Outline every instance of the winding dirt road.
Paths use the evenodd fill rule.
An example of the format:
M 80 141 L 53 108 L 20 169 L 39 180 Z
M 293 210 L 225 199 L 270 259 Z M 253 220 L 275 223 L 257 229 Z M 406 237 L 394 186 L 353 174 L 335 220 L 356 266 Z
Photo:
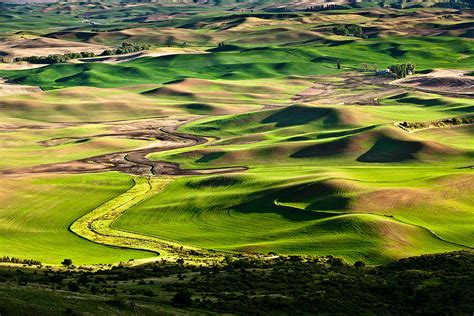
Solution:
M 151 119 L 140 122 L 114 122 L 114 132 L 89 136 L 85 138 L 76 138 L 50 139 L 39 143 L 46 147 L 55 146 L 74 141 L 89 140 L 93 138 L 108 137 L 117 137 L 133 139 L 156 139 L 155 144 L 149 147 L 133 150 L 100 155 L 67 162 L 47 164 L 15 169 L 1 170 L 0 175 L 7 176 L 16 176 L 28 174 L 49 173 L 81 173 L 111 171 L 117 171 L 133 175 L 149 176 L 168 175 L 205 175 L 247 171 L 248 167 L 235 167 L 195 170 L 180 168 L 178 163 L 151 160 L 147 158 L 149 154 L 171 150 L 196 146 L 206 143 L 208 139 L 204 137 L 178 132 L 177 129 L 182 125 L 190 122 L 194 119 L 180 120 L 170 119 L 169 121 L 161 119 Z

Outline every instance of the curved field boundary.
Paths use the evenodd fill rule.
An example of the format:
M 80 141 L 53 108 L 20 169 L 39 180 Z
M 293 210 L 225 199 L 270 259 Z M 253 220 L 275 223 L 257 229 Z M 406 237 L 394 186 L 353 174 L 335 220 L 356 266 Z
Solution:
M 81 237 L 96 243 L 113 246 L 153 252 L 159 255 L 165 255 L 171 258 L 178 247 L 182 250 L 182 246 L 168 241 L 164 241 L 158 238 L 120 230 L 112 228 L 114 221 L 132 207 L 143 201 L 162 190 L 172 179 L 166 178 L 135 177 L 133 187 L 124 193 L 106 202 L 80 218 L 70 226 L 70 230 Z
M 422 229 L 426 231 L 436 239 L 442 242 L 450 244 L 461 248 L 468 249 L 474 249 L 473 247 L 455 242 L 446 239 L 437 234 L 436 232 L 424 226 L 406 221 L 400 219 L 393 216 L 389 216 L 368 212 L 349 212 L 339 211 L 341 212 L 335 211 L 314 211 L 317 213 L 331 214 L 335 217 L 345 215 L 369 215 L 392 219 L 393 221 L 398 222 L 402 224 L 409 225 Z M 290 204 L 279 202 L 277 198 L 273 202 L 275 205 L 287 207 L 295 209 L 302 210 L 302 209 L 296 207 Z

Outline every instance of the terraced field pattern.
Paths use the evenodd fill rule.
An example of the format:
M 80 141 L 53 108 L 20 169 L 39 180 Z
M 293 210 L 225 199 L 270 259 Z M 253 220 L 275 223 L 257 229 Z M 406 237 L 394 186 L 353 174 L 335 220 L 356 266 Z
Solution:
M 225 2 L 220 6 L 190 4 L 185 6 L 113 5 L 40 4 L 22 13 L 22 6 L 4 5 L 0 21 L 12 20 L 0 27 L 0 53 L 5 59 L 0 71 L 0 256 L 37 260 L 48 265 L 59 265 L 65 257 L 82 266 L 181 259 L 203 264 L 234 255 L 333 255 L 351 263 L 361 260 L 372 266 L 411 256 L 472 249 L 474 242 L 474 11 L 443 8 L 376 8 L 369 5 L 316 12 L 293 6 L 291 11 L 265 10 L 264 0 L 253 7 Z M 148 50 L 118 56 L 72 59 L 64 63 L 37 65 L 13 61 L 18 57 L 111 49 L 125 42 L 150 45 Z M 392 65 L 406 62 L 417 64 L 415 73 L 401 79 L 375 73 Z M 364 36 L 334 34 L 337 25 L 358 25 Z

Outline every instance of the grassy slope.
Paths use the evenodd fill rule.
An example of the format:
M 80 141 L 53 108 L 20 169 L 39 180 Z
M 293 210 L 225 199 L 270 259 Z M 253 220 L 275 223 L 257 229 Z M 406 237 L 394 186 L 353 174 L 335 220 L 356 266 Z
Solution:
M 142 96 L 134 91 L 130 91 L 97 89 L 89 87 L 77 87 L 56 91 L 44 92 L 28 95 L 6 96 L 0 102 L 3 110 L 0 116 L 0 120 L 5 121 L 13 118 L 17 119 L 41 122 L 102 122 L 118 120 L 127 120 L 154 117 L 169 113 L 173 111 L 163 107 L 158 108 L 153 100 Z
M 273 251 L 286 254 L 331 254 L 345 257 L 348 261 L 362 260 L 377 263 L 411 254 L 438 252 L 460 248 L 438 240 L 425 229 L 399 222 L 398 217 L 397 208 L 387 209 L 379 215 L 359 214 L 346 209 L 346 214 L 334 214 L 330 212 L 343 212 L 344 196 L 336 194 L 332 195 L 316 189 L 310 197 L 321 199 L 321 206 L 310 209 L 303 207 L 305 197 L 300 197 L 301 201 L 293 201 L 294 206 L 283 204 L 275 205 L 275 200 L 284 200 L 287 195 L 297 196 L 299 187 L 311 180 L 324 187 L 324 181 L 316 180 L 337 174 L 343 177 L 350 177 L 350 171 L 330 169 L 302 169 L 288 167 L 277 168 L 259 168 L 237 177 L 229 177 L 181 179 L 172 184 L 161 193 L 125 213 L 114 225 L 118 228 L 158 235 L 163 238 L 207 248 L 236 251 L 263 252 Z M 377 189 L 377 185 L 386 187 L 403 186 L 405 182 L 397 180 L 383 184 L 376 184 L 388 176 L 403 173 L 407 179 L 418 178 L 422 173 L 414 174 L 408 170 L 394 168 L 384 172 L 379 169 L 369 173 L 378 176 L 365 185 L 368 192 Z M 448 236 L 465 242 L 464 234 L 469 234 L 474 219 L 462 216 L 471 215 L 466 208 L 463 215 L 455 211 L 444 215 L 445 221 L 457 221 L 462 217 L 466 224 L 458 226 L 458 235 Z M 430 219 L 429 209 L 418 206 L 418 211 L 427 212 Z M 382 216 L 393 212 L 395 218 Z M 436 172 L 442 175 L 450 172 L 445 170 Z M 430 178 L 431 169 L 424 176 Z M 412 222 L 417 223 L 416 217 Z
M 4 131 L 0 149 L 0 153 L 3 158 L 0 162 L 0 169 L 17 168 L 49 163 L 63 162 L 108 153 L 128 150 L 149 145 L 150 141 L 107 136 L 95 137 L 90 136 L 111 133 L 115 127 L 107 125 L 108 121 L 120 120 L 124 121 L 178 114 L 223 114 L 248 111 L 269 104 L 283 104 L 289 101 L 293 95 L 311 85 L 309 80 L 287 80 L 213 81 L 189 79 L 164 86 L 160 85 L 142 85 L 125 89 L 104 89 L 88 87 L 77 87 L 32 94 L 4 97 L 0 102 L 2 109 L 0 120 L 1 124 L 37 125 L 52 127 L 51 123 L 60 123 L 53 128 L 34 129 L 9 129 Z M 59 139 L 55 145 L 46 146 L 40 142 Z M 78 124 L 73 126 L 64 125 L 63 122 Z
M 367 163 L 390 163 L 404 166 L 408 163 L 418 165 L 428 162 L 434 163 L 436 167 L 459 166 L 467 165 L 471 159 L 474 148 L 451 148 L 451 144 L 436 143 L 436 139 L 420 139 L 414 134 L 409 134 L 391 126 L 394 121 L 416 121 L 454 116 L 458 113 L 447 107 L 437 108 L 429 108 L 413 104 L 405 106 L 402 113 L 399 106 L 369 107 L 351 106 L 307 106 L 297 105 L 281 110 L 263 111 L 197 122 L 187 125 L 184 129 L 188 132 L 225 138 L 211 146 L 201 146 L 198 151 L 180 150 L 152 155 L 153 158 L 177 161 L 189 168 L 202 168 L 216 166 L 233 165 L 265 166 L 270 163 L 280 165 L 290 165 L 304 162 L 306 166 L 317 165 L 351 165 L 368 167 Z
M 361 63 L 376 63 L 382 67 L 395 62 L 409 60 L 416 63 L 419 69 L 446 68 L 472 68 L 472 60 L 467 57 L 473 50 L 472 42 L 459 38 L 448 37 L 426 38 L 417 37 L 413 38 L 390 37 L 386 38 L 349 41 L 332 41 L 327 44 L 316 43 L 296 48 L 267 47 L 263 48 L 238 48 L 234 51 L 226 52 L 214 52 L 205 55 L 195 54 L 143 58 L 117 65 L 103 64 L 60 64 L 38 69 L 19 71 L 1 71 L 0 75 L 14 80 L 19 83 L 40 86 L 46 89 L 52 89 L 82 85 L 100 87 L 113 87 L 147 83 L 163 83 L 186 77 L 209 79 L 232 79 L 280 78 L 290 75 L 307 75 L 337 73 L 335 66 L 337 60 L 341 60 L 344 67 L 359 68 Z
M 288 108 L 200 120 L 182 128 L 191 133 L 216 136 L 222 138 L 208 146 L 154 154 L 152 158 L 179 162 L 187 168 L 202 168 L 244 165 L 252 168 L 236 180 L 217 177 L 209 179 L 179 180 L 154 198 L 130 210 L 116 223 L 117 227 L 140 231 L 189 244 L 226 250 L 292 253 L 338 254 L 352 261 L 362 259 L 374 263 L 406 255 L 443 251 L 462 247 L 442 241 L 425 228 L 429 229 L 445 240 L 473 247 L 474 218 L 472 211 L 472 170 L 459 168 L 470 164 L 474 148 L 470 142 L 459 142 L 470 137 L 470 127 L 456 128 L 455 141 L 436 138 L 437 130 L 409 134 L 393 127 L 392 122 L 405 120 L 414 121 L 444 118 L 459 115 L 458 106 L 447 101 L 437 106 L 427 106 L 422 100 L 407 103 L 392 97 L 386 106 L 381 107 L 296 105 Z M 470 100 L 456 100 L 463 105 Z M 332 178 L 340 179 L 333 184 Z
M 36 142 L 50 139 L 48 133 L 28 132 L 21 131 L 8 133 L 2 141 L 2 146 L 0 149 L 0 154 L 3 158 L 0 162 L 0 169 L 19 168 L 52 163 L 65 162 L 110 153 L 130 150 L 139 147 L 143 147 L 149 144 L 147 141 L 106 137 L 91 139 L 86 136 L 75 141 L 71 141 L 64 144 L 50 147 L 44 147 Z M 65 129 L 62 134 L 77 137 L 78 133 L 72 133 L 72 130 Z M 89 135 L 91 131 L 86 124 L 83 128 L 85 135 Z M 80 129 L 73 129 L 76 131 Z
M 104 202 L 122 193 L 132 186 L 133 182 L 128 176 L 111 173 L 105 174 L 56 176 L 32 178 L 12 179 L 2 179 L 2 187 L 0 191 L 0 197 L 2 205 L 2 211 L 0 215 L 1 228 L 0 233 L 0 252 L 4 255 L 26 258 L 34 258 L 43 262 L 59 264 L 65 258 L 71 258 L 75 264 L 109 263 L 127 260 L 133 258 L 149 257 L 149 253 L 113 248 L 92 243 L 77 236 L 68 231 L 69 225 L 75 220 Z
M 285 109 L 208 119 L 191 124 L 184 129 L 189 132 L 222 137 L 212 145 L 157 154 L 152 158 L 176 161 L 189 168 L 203 168 L 245 164 L 251 168 L 247 174 L 232 178 L 193 178 L 177 180 L 163 192 L 130 210 L 114 224 L 118 227 L 199 246 L 225 250 L 340 255 L 351 261 L 361 259 L 375 264 L 403 256 L 461 248 L 441 240 L 420 225 L 432 230 L 443 239 L 472 246 L 474 221 L 472 214 L 472 170 L 456 169 L 472 162 L 471 128 L 463 127 L 449 133 L 432 130 L 407 135 L 392 126 L 393 121 L 425 121 L 472 113 L 472 101 L 417 93 L 382 99 L 383 106 L 295 106 Z M 263 22 L 254 18 L 242 20 L 233 30 L 246 40 L 231 42 L 238 45 L 225 53 L 213 50 L 206 54 L 148 57 L 116 65 L 100 64 L 67 64 L 22 71 L 1 71 L 0 75 L 24 84 L 39 85 L 45 89 L 81 86 L 105 88 L 153 84 L 130 91 L 83 88 L 60 89 L 32 97 L 15 96 L 2 99 L 2 119 L 6 122 L 82 122 L 89 121 L 92 113 L 99 120 L 131 119 L 182 111 L 195 114 L 224 114 L 241 107 L 243 111 L 263 104 L 264 100 L 280 103 L 288 101 L 290 95 L 307 86 L 307 82 L 285 87 L 292 81 L 287 77 L 340 73 L 334 68 L 338 59 L 348 69 L 358 69 L 361 63 L 375 63 L 382 67 L 400 61 L 414 61 L 419 69 L 444 68 L 472 69 L 473 42 L 457 37 L 408 37 L 391 36 L 365 40 L 335 36 L 316 36 L 303 26 L 298 31 L 282 28 L 280 32 L 288 43 L 298 45 L 254 47 L 272 42 L 270 28 L 255 25 Z M 75 262 L 110 262 L 146 255 L 136 252 L 119 250 L 91 244 L 67 232 L 67 225 L 93 208 L 127 189 L 126 177 L 114 175 L 88 175 L 67 177 L 54 177 L 50 180 L 7 179 L 2 198 L 5 202 L 4 223 L 8 254 L 55 262 L 71 255 L 70 247 L 83 248 L 72 257 Z M 85 125 L 76 129 L 35 133 L 11 132 L 4 154 L 9 165 L 42 163 L 44 156 L 55 161 L 79 158 L 76 148 L 93 154 L 135 145 L 127 141 L 107 140 L 43 150 L 31 144 L 44 136 L 84 134 L 91 126 Z M 196 32 L 179 31 L 181 36 L 226 38 L 223 34 L 209 30 Z M 114 24 L 113 15 L 130 16 L 130 12 L 111 10 L 105 20 Z M 70 209 L 71 201 L 79 208 L 73 214 L 63 212 Z M 323 25 L 341 18 L 328 15 Z M 48 206 L 44 210 L 30 213 L 39 204 Z M 197 18 L 192 28 L 197 28 L 202 18 Z M 297 38 L 288 38 L 288 33 L 297 34 Z M 139 16 L 143 7 L 131 15 Z M 346 18 L 360 18 L 349 13 Z M 253 32 L 246 33 L 250 23 Z M 203 79 L 179 81 L 184 78 Z M 332 177 L 343 181 L 333 183 Z M 21 27 L 31 28 L 22 22 Z

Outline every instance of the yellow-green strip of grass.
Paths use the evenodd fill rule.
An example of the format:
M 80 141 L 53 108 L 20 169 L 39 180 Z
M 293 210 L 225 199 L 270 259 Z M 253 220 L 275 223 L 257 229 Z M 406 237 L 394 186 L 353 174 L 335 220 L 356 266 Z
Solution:
M 106 202 L 77 220 L 70 226 L 70 230 L 80 236 L 96 243 L 113 246 L 154 252 L 162 256 L 173 257 L 174 248 L 182 246 L 177 244 L 166 242 L 158 238 L 125 231 L 112 228 L 114 221 L 129 209 L 157 193 L 163 189 L 172 179 L 166 178 L 162 178 L 134 177 L 135 184 L 131 189 L 113 199 Z

